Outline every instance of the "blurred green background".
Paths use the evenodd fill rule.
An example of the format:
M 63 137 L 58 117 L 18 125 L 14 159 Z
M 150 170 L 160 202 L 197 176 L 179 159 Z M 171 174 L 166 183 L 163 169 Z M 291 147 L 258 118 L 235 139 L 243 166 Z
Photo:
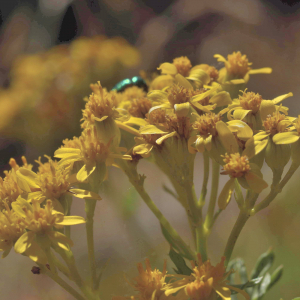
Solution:
M 262 95 L 264 99 L 272 99 L 281 94 L 293 92 L 295 96 L 284 101 L 284 105 L 290 107 L 290 116 L 297 116 L 300 112 L 299 98 L 300 94 L 300 54 L 298 50 L 300 45 L 300 4 L 272 0 L 213 0 L 209 1 L 189 0 L 168 1 L 140 0 L 46 0 L 32 1 L 1 0 L 0 5 L 0 84 L 3 90 L 10 88 L 12 67 L 19 55 L 44 51 L 58 44 L 67 44 L 81 36 L 92 37 L 100 34 L 109 37 L 121 36 L 137 48 L 141 56 L 140 64 L 124 69 L 106 84 L 111 88 L 118 80 L 138 74 L 140 70 L 153 71 L 164 61 L 170 61 L 179 56 L 187 56 L 193 64 L 206 63 L 219 67 L 213 55 L 217 53 L 224 55 L 238 50 L 247 55 L 255 68 L 273 67 L 273 74 L 252 76 L 247 88 Z M 136 264 L 149 256 L 153 266 L 160 267 L 169 250 L 160 232 L 160 227 L 155 218 L 141 201 L 120 171 L 115 169 L 110 171 L 109 181 L 104 184 L 101 194 L 103 200 L 98 204 L 96 212 L 96 238 L 97 260 L 100 267 L 110 258 L 102 283 L 103 299 L 110 299 L 112 295 L 123 295 L 132 291 L 124 279 L 124 272 L 128 278 L 136 276 Z M 289 300 L 300 295 L 299 279 L 300 275 L 300 220 L 299 195 L 299 169 L 293 179 L 270 206 L 249 220 L 238 241 L 232 257 L 244 257 L 248 269 L 252 269 L 257 258 L 271 246 L 276 254 L 276 266 L 284 264 L 284 276 L 267 296 L 265 300 Z M 1 299 L 72 299 L 62 289 L 42 275 L 33 275 L 30 271 L 34 264 L 28 259 L 12 252 L 8 257 L 1 261 L 0 278 Z M 178 231 L 188 240 L 189 236 L 187 221 L 180 205 L 162 191 L 162 184 L 170 185 L 156 167 L 144 161 L 140 166 L 140 172 L 147 175 L 146 186 L 160 208 Z M 18 161 L 24 153 L 30 162 L 45 153 L 51 155 L 53 144 L 47 144 L 48 138 L 44 139 L 42 145 L 16 136 L 10 136 L 3 131 L 0 138 L 0 166 L 2 170 L 8 169 L 9 157 L 15 157 Z M 218 262 L 238 212 L 236 205 L 233 201 L 216 223 L 209 242 L 210 255 L 213 263 Z M 73 250 L 83 273 L 88 273 L 83 226 L 78 226 L 72 231 L 75 245 Z M 198 194 L 201 186 L 201 157 L 196 158 L 195 182 Z M 84 216 L 84 203 L 76 199 L 72 213 Z M 270 182 L 271 172 L 265 167 L 263 176 Z M 81 103 L 74 106 L 80 112 L 83 94 L 75 99 Z M 9 126 L 16 125 L 14 118 Z M 169 263 L 170 272 L 173 266 Z

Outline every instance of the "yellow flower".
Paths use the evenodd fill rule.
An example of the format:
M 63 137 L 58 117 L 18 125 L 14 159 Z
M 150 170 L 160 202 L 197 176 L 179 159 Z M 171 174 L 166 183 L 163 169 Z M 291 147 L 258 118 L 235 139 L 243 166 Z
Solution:
M 53 229 L 56 228 L 61 228 L 61 226 L 67 226 L 81 224 L 85 223 L 85 219 L 78 216 L 65 216 L 61 213 L 54 210 L 52 204 L 52 200 L 47 200 L 45 207 L 41 207 L 40 203 L 34 199 L 32 199 L 32 204 L 30 204 L 23 198 L 19 197 L 12 205 L 16 214 L 23 219 L 24 224 L 27 231 L 21 235 L 14 245 L 14 248 L 17 253 L 23 253 L 33 260 L 43 264 L 47 264 L 47 260 L 44 249 L 48 248 L 52 245 L 59 247 L 69 252 L 69 247 L 73 245 L 73 242 L 63 234 Z
M 91 84 L 90 86 L 93 92 L 88 99 L 86 97 L 85 101 L 87 102 L 83 111 L 83 118 L 81 119 L 83 122 L 81 126 L 86 129 L 92 126 L 96 127 L 98 135 L 104 143 L 112 141 L 112 145 L 117 147 L 120 143 L 121 136 L 120 131 L 115 121 L 116 119 L 124 121 L 129 119 L 129 115 L 127 111 L 121 108 L 117 108 L 118 104 L 117 92 L 108 92 L 102 88 L 102 87 L 99 81 L 98 84 Z
M 193 87 L 198 88 L 203 87 L 203 85 L 206 85 L 215 80 L 218 76 L 218 71 L 214 67 L 204 64 L 197 65 L 192 68 L 190 61 L 187 57 L 181 57 L 173 59 L 173 64 L 169 63 L 162 63 L 158 69 L 163 74 L 155 78 L 152 82 L 150 86 L 150 90 L 159 90 L 171 85 L 177 81 L 185 77 L 190 83 Z
M 250 92 L 246 92 L 246 89 L 241 96 L 240 94 L 238 99 L 234 99 L 232 104 L 228 106 L 229 110 L 227 116 L 229 120 L 243 120 L 254 130 L 262 130 L 262 123 L 268 116 L 273 114 L 278 109 L 287 115 L 288 108 L 276 105 L 285 99 L 294 95 L 290 93 L 276 97 L 272 100 L 263 100 L 261 95 Z
M 225 165 L 223 166 L 224 170 L 221 174 L 230 176 L 230 178 L 224 186 L 219 196 L 218 204 L 220 209 L 225 209 L 230 201 L 232 193 L 235 188 L 235 179 L 237 179 L 240 185 L 247 189 L 251 189 L 256 193 L 260 193 L 263 189 L 267 188 L 268 184 L 263 180 L 259 167 L 252 163 L 250 163 L 248 157 L 244 155 L 242 156 L 238 153 L 234 153 L 232 154 L 225 154 L 224 159 Z
M 203 152 L 207 150 L 211 158 L 218 162 L 219 164 L 223 164 L 223 161 L 221 157 L 226 152 L 239 152 L 239 147 L 237 141 L 235 137 L 227 125 L 221 120 L 223 115 L 226 111 L 222 110 L 219 114 L 209 113 L 198 117 L 198 119 L 193 123 L 193 127 L 196 133 L 196 135 L 191 136 L 188 142 L 189 148 L 190 153 Z
M 38 199 L 40 203 L 47 199 L 51 199 L 56 209 L 62 212 L 61 205 L 56 201 L 61 199 L 62 196 L 67 194 L 84 199 L 92 199 L 101 200 L 101 197 L 97 193 L 79 189 L 73 187 L 77 181 L 75 176 L 69 176 L 69 170 L 59 165 L 57 161 L 53 161 L 50 157 L 45 155 L 48 160 L 45 164 L 41 163 L 40 159 L 37 161 L 39 165 L 39 172 L 36 173 L 23 167 L 16 172 L 19 186 L 26 192 L 28 193 L 27 199 L 29 200 L 33 198 Z
M 4 209 L 6 207 L 5 202 L 10 207 L 11 207 L 11 203 L 15 201 L 18 197 L 18 196 L 23 194 L 24 192 L 20 187 L 18 184 L 18 180 L 17 178 L 16 171 L 20 168 L 18 164 L 16 163 L 15 159 L 11 158 L 9 162 L 11 169 L 10 171 L 4 171 L 5 176 L 4 178 L 0 177 L 0 210 Z M 32 165 L 28 165 L 26 159 L 23 155 L 22 159 L 23 163 L 23 168 L 25 168 L 31 171 Z
M 83 165 L 77 174 L 77 180 L 81 182 L 85 181 L 97 168 L 97 172 L 99 172 L 99 180 L 102 181 L 105 176 L 106 172 L 106 165 L 112 165 L 114 158 L 119 158 L 129 160 L 131 160 L 131 156 L 127 155 L 122 155 L 118 153 L 111 153 L 110 142 L 104 144 L 99 136 L 95 127 L 91 127 L 84 130 L 79 138 L 74 137 L 73 141 L 65 141 L 65 146 L 55 151 L 55 157 L 61 158 L 59 165 L 63 166 L 67 166 L 71 165 L 75 162 L 82 162 Z M 117 147 L 115 151 L 120 151 L 125 149 Z
M 158 90 L 153 90 L 149 92 L 147 96 L 153 103 L 153 108 L 149 112 L 159 107 L 166 109 L 170 108 L 174 109 L 176 114 L 181 114 L 186 111 L 188 106 L 192 107 L 201 114 L 202 112 L 208 113 L 217 107 L 222 107 L 232 103 L 230 96 L 227 92 L 223 91 L 217 91 L 220 85 L 217 85 L 212 88 L 206 89 L 202 88 L 198 89 L 193 89 L 193 86 L 182 76 L 177 74 L 175 79 L 175 83 L 162 91 Z
M 300 163 L 300 157 L 299 153 L 300 147 L 300 114 L 297 119 L 293 121 L 292 125 L 293 125 L 290 129 L 290 131 L 282 132 L 280 132 L 274 135 L 272 139 L 273 139 L 274 144 L 279 145 L 287 145 L 291 144 L 291 155 L 292 161 L 296 163 Z M 296 128 L 296 131 L 292 130 Z
M 127 299 L 134 300 L 164 300 L 168 299 L 171 300 L 176 299 L 172 297 L 167 297 L 164 293 L 164 288 L 166 285 L 165 278 L 166 280 L 166 260 L 165 260 L 162 272 L 157 269 L 152 270 L 150 262 L 147 257 L 145 261 L 146 267 L 144 270 L 142 263 L 138 263 L 137 267 L 138 269 L 139 275 L 132 280 L 135 281 L 129 284 L 139 293 L 137 295 L 129 297 L 114 297 L 113 300 L 123 300 Z
M 252 158 L 263 150 L 266 149 L 265 157 L 266 161 L 270 168 L 275 169 L 280 169 L 284 167 L 288 162 L 290 157 L 290 149 L 289 145 L 281 144 L 277 144 L 272 141 L 274 140 L 279 133 L 284 133 L 291 130 L 292 122 L 294 118 L 286 116 L 285 114 L 280 112 L 281 110 L 280 106 L 277 106 L 276 110 L 273 114 L 268 116 L 263 122 L 264 131 L 260 131 L 246 142 L 245 147 L 243 154 L 249 156 L 247 157 Z
M 175 293 L 179 291 L 179 292 L 176 296 L 176 300 L 214 300 L 219 296 L 225 300 L 230 300 L 231 290 L 236 291 L 244 296 L 248 300 L 250 299 L 249 295 L 244 291 L 234 287 L 227 285 L 227 281 L 226 279 L 232 271 L 226 273 L 225 261 L 225 257 L 222 257 L 221 262 L 215 266 L 212 266 L 209 260 L 203 263 L 200 254 L 198 254 L 198 259 L 197 266 L 192 262 L 193 269 L 193 273 L 189 276 L 185 275 L 173 275 L 174 278 L 182 278 L 172 283 L 169 283 L 164 289 L 167 296 Z M 184 292 L 179 290 L 182 290 L 184 287 Z
M 146 95 L 145 91 L 141 88 L 134 86 L 125 89 L 125 91 L 117 94 L 120 99 L 118 107 L 127 110 L 132 117 L 137 118 L 145 118 L 152 106 L 152 104 L 151 100 L 146 97 Z
M 22 217 L 21 217 L 12 209 L 8 206 L 6 202 L 4 202 L 4 207 L 5 207 L 0 214 L 0 251 L 4 251 L 3 255 L 2 253 L 2 258 L 6 257 L 9 253 L 14 244 L 25 231 L 25 223 Z
M 219 71 L 219 82 L 224 84 L 236 84 L 247 83 L 249 80 L 249 75 L 262 73 L 263 74 L 269 74 L 272 72 L 272 68 L 253 69 L 250 67 L 253 63 L 249 63 L 248 59 L 246 55 L 242 55 L 240 51 L 231 53 L 227 57 L 227 61 L 221 54 L 215 54 L 214 57 L 220 62 L 224 62 L 225 67 Z

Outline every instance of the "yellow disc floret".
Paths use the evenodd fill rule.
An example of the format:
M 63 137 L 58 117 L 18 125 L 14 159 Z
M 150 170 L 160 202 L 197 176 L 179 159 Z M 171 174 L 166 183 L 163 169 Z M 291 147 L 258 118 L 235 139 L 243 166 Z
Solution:
M 62 168 L 59 166 L 57 161 L 53 161 L 50 157 L 46 156 L 49 161 L 43 164 L 40 158 L 36 161 L 39 165 L 39 171 L 37 174 L 38 178 L 36 183 L 39 185 L 44 196 L 49 199 L 59 199 L 59 197 L 68 191 L 70 184 L 68 181 L 69 172 L 66 168 Z
M 165 280 L 167 271 L 166 270 L 166 260 L 162 272 L 157 269 L 152 270 L 148 257 L 145 261 L 146 269 L 144 270 L 142 263 L 137 264 L 139 275 L 134 278 L 135 283 L 133 285 L 135 290 L 139 291 L 140 295 L 139 294 L 141 300 L 146 300 L 151 299 L 154 292 L 156 297 L 155 299 L 159 299 L 159 298 L 163 293 L 162 288 L 166 285 Z
M 141 97 L 132 100 L 128 108 L 128 112 L 134 117 L 141 118 L 145 118 L 146 114 L 148 113 L 152 106 L 152 101 L 145 97 Z
M 7 203 L 9 207 L 11 207 L 11 203 L 15 201 L 16 201 L 17 197 L 23 193 L 22 189 L 18 186 L 16 172 L 20 167 L 19 166 L 16 162 L 15 159 L 11 158 L 9 162 L 11 169 L 10 171 L 4 171 L 5 176 L 4 178 L 0 177 L 0 210 L 4 209 L 5 208 L 5 204 L 3 203 Z M 24 156 L 22 157 L 23 167 L 30 170 L 32 169 L 32 165 L 28 164 L 26 159 Z
M 236 51 L 238 52 L 232 52 L 234 53 L 228 55 L 227 61 L 225 62 L 225 66 L 227 70 L 228 73 L 235 77 L 239 78 L 243 78 L 248 72 L 251 68 L 250 69 L 251 62 L 250 64 L 246 55 L 242 55 L 240 51 Z
M 240 154 L 239 153 L 229 154 L 226 153 L 223 160 L 225 163 L 224 167 L 223 165 L 224 171 L 220 174 L 229 174 L 231 177 L 236 178 L 244 176 L 246 173 L 250 171 L 250 166 L 248 157 L 244 155 L 245 156 L 240 156 Z
M 254 92 L 246 92 L 246 89 L 243 93 L 243 95 L 239 95 L 239 99 L 241 107 L 246 110 L 251 110 L 253 114 L 255 114 L 259 111 L 262 100 L 262 96 L 257 93 L 256 95 Z
M 274 135 L 281 132 L 285 132 L 288 131 L 288 128 L 287 128 L 290 124 L 290 122 L 285 122 L 286 116 L 278 111 L 277 111 L 273 113 L 273 117 L 269 115 L 263 123 L 263 125 L 265 128 L 266 132 L 272 135 Z
M 93 92 L 88 99 L 85 99 L 87 102 L 83 111 L 83 116 L 82 121 L 83 119 L 82 128 L 86 128 L 94 124 L 95 120 L 101 121 L 107 117 L 115 118 L 119 115 L 115 108 L 118 104 L 117 98 L 114 93 L 109 93 L 104 90 L 99 81 L 98 84 L 91 84 L 90 86 Z
M 24 232 L 25 228 L 25 224 L 23 218 L 22 218 L 11 209 L 9 207 L 6 203 L 4 203 L 5 209 L 4 208 L 2 212 L 0 212 L 0 251 L 5 251 L 9 252 L 13 245 Z M 5 253 L 3 255 L 5 256 L 9 253 Z
M 190 70 L 192 66 L 190 61 L 187 57 L 183 56 L 181 57 L 175 58 L 173 61 L 173 63 L 176 67 L 179 74 L 186 77 L 189 75 Z
M 218 134 L 217 130 L 216 129 L 216 123 L 220 121 L 222 118 L 221 114 L 207 113 L 206 114 L 201 116 L 194 122 L 193 127 L 196 131 L 197 129 L 197 134 L 198 134 L 203 137 L 206 138 L 211 135 L 213 136 L 217 136 Z

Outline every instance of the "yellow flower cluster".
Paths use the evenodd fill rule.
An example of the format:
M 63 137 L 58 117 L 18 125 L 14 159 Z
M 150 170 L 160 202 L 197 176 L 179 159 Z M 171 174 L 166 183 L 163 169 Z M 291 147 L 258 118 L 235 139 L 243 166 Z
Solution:
M 158 69 L 162 73 L 147 83 L 148 93 L 131 83 L 125 89 L 109 91 L 99 83 L 91 84 L 92 94 L 85 99 L 85 107 L 82 111 L 81 135 L 64 140 L 61 147 L 53 154 L 60 162 L 46 156 L 48 161 L 44 163 L 38 158 L 38 172 L 34 171 L 23 157 L 23 167 L 19 167 L 13 159 L 10 163 L 12 170 L 5 173 L 5 178 L 0 180 L 0 245 L 5 257 L 12 248 L 41 264 L 50 264 L 52 274 L 56 280 L 55 266 L 62 269 L 74 281 L 89 300 L 91 291 L 97 293 L 101 275 L 97 276 L 93 236 L 93 218 L 100 184 L 108 178 L 108 167 L 114 166 L 122 169 L 148 206 L 159 220 L 165 237 L 180 256 L 194 261 L 190 275 L 167 275 L 166 262 L 162 272 L 152 268 L 147 258 L 145 271 L 142 264 L 138 264 L 139 275 L 130 283 L 138 294 L 130 297 L 117 297 L 113 299 L 148 300 L 213 300 L 219 298 L 230 300 L 231 290 L 241 293 L 246 299 L 250 299 L 247 293 L 227 284 L 226 278 L 230 273 L 225 271 L 240 228 L 233 232 L 220 263 L 213 267 L 207 258 L 206 239 L 215 220 L 214 210 L 217 202 L 221 211 L 227 207 L 234 191 L 241 215 L 236 223 L 243 226 L 250 215 L 268 205 L 282 188 L 281 175 L 286 164 L 292 157 L 293 165 L 290 175 L 300 166 L 300 118 L 288 117 L 288 108 L 281 105 L 281 101 L 293 95 L 289 93 L 270 100 L 263 99 L 261 95 L 247 91 L 244 87 L 251 74 L 272 72 L 270 68 L 255 70 L 251 68 L 247 56 L 235 51 L 226 59 L 220 55 L 214 55 L 226 65 L 220 70 L 206 64 L 192 65 L 187 57 L 174 58 L 173 63 L 163 63 Z M 145 176 L 138 174 L 137 165 L 140 160 L 147 158 L 158 166 L 169 178 L 176 192 L 175 197 L 186 210 L 197 251 L 191 250 L 159 210 L 144 189 Z M 51 53 L 48 64 L 58 74 L 62 64 L 64 68 L 69 64 L 76 70 L 72 76 L 66 71 L 62 82 L 65 89 L 71 89 L 67 84 L 74 85 L 80 74 L 78 67 L 88 63 L 95 72 L 99 60 L 105 58 L 107 66 L 123 52 L 102 37 L 97 40 L 111 50 L 111 57 L 105 57 L 105 52 L 98 56 L 97 42 L 89 44 L 88 54 L 85 48 L 87 40 L 80 40 L 69 48 L 61 47 L 58 53 Z M 63 226 L 85 223 L 82 217 L 70 216 L 70 195 L 85 199 L 86 225 L 91 278 L 88 289 L 74 270 L 73 261 L 67 258 L 72 243 L 67 230 Z M 206 217 L 201 216 L 205 199 L 210 158 L 213 166 L 212 188 L 218 190 L 219 174 L 229 176 L 219 195 L 213 189 Z M 193 182 L 195 157 L 198 152 L 204 155 L 204 178 L 200 201 L 196 196 Z M 258 195 L 269 185 L 263 180 L 261 170 L 264 160 L 274 173 L 270 196 L 254 207 Z M 60 253 L 71 269 L 67 272 L 55 258 L 50 249 Z M 59 60 L 61 52 L 69 52 L 65 62 Z M 69 62 L 69 57 L 77 58 L 74 66 Z M 51 60 L 61 62 L 52 66 Z M 246 190 L 245 200 L 241 188 Z M 125 58 L 123 64 L 130 64 Z

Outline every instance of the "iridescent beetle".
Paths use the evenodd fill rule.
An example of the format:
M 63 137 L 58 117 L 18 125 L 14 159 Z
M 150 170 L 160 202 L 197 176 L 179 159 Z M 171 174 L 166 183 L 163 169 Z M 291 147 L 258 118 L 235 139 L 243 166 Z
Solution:
M 131 78 L 124 79 L 115 85 L 112 89 L 112 90 L 116 90 L 118 92 L 123 92 L 126 88 L 134 86 L 136 86 L 144 89 L 145 92 L 148 92 L 148 88 L 146 83 L 144 79 L 139 76 L 135 76 L 130 79 Z

